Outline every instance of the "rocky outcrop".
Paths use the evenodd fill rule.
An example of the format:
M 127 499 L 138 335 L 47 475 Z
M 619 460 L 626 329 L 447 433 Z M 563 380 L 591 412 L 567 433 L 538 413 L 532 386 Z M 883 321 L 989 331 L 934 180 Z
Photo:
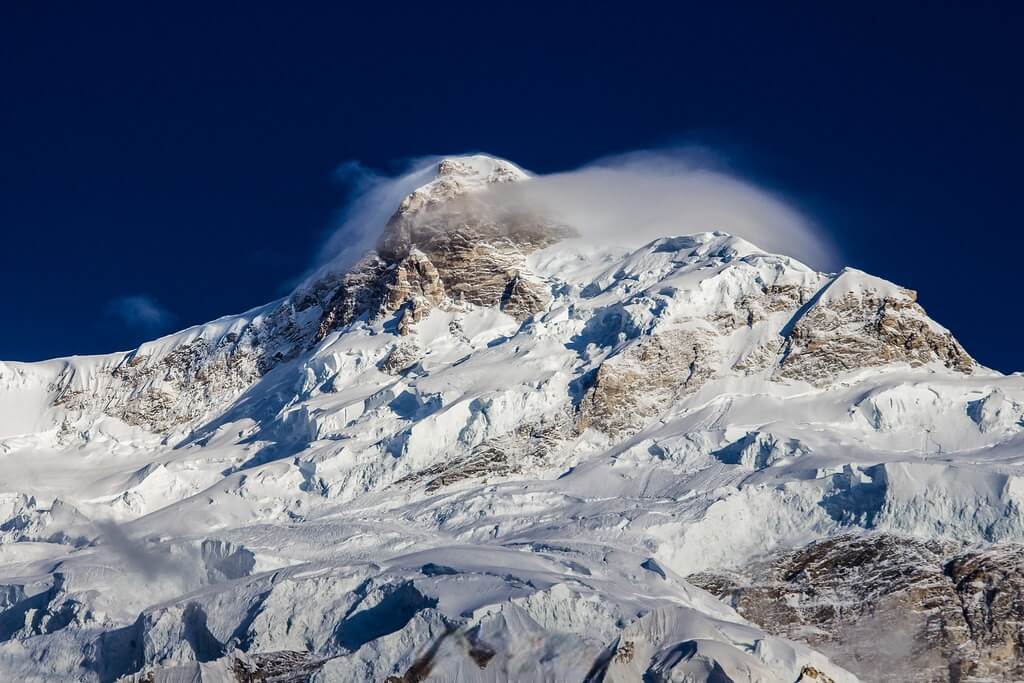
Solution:
M 326 275 L 312 286 L 317 290 L 328 290 L 326 294 L 320 294 L 318 298 L 323 297 L 320 305 L 321 313 L 315 337 L 315 341 L 322 341 L 330 332 L 348 325 L 365 312 L 378 309 L 385 294 L 384 287 L 384 279 L 391 264 L 386 263 L 376 253 L 370 253 L 362 259 L 338 281 L 331 275 Z M 326 286 L 326 282 L 333 282 L 334 286 L 333 292 Z
M 962 554 L 946 564 L 945 573 L 954 585 L 973 652 L 962 657 L 964 671 L 971 676 L 1020 681 L 1024 676 L 1024 546 L 1008 545 Z
M 422 319 L 431 308 L 446 302 L 445 287 L 435 266 L 424 253 L 413 247 L 403 257 L 397 260 L 385 260 L 374 252 L 367 256 L 349 273 L 345 276 L 325 307 L 319 323 L 316 338 L 321 341 L 330 332 L 347 326 L 360 317 L 365 316 L 372 322 L 401 311 L 398 330 L 402 334 L 407 334 L 412 324 Z
M 132 425 L 158 432 L 168 431 L 178 425 L 200 418 L 213 407 L 223 405 L 260 377 L 274 363 L 256 348 L 236 347 L 229 350 L 211 349 L 211 344 L 203 338 L 174 349 L 171 353 L 154 358 L 138 353 L 126 357 L 125 361 L 112 369 L 102 389 L 97 393 L 75 387 L 75 371 L 66 372 L 54 386 L 54 405 L 87 417 L 101 411 Z
M 417 345 L 409 343 L 400 343 L 393 348 L 378 365 L 379 369 L 387 374 L 396 375 L 402 374 L 408 371 L 418 363 L 422 355 L 422 351 Z
M 1024 676 L 1024 548 L 1012 544 L 962 552 L 955 543 L 928 541 L 882 534 L 864 537 L 844 536 L 821 541 L 745 568 L 741 573 L 705 573 L 689 576 L 689 580 L 720 597 L 753 622 L 774 633 L 809 643 L 867 681 L 957 682 L 974 680 L 1017 681 Z
M 430 309 L 443 304 L 446 298 L 445 287 L 435 266 L 419 249 L 414 249 L 390 271 L 384 297 L 375 316 L 382 317 L 394 311 L 402 311 L 398 324 L 398 332 L 402 335 L 407 335 L 414 324 L 423 318 Z
M 512 275 L 511 279 L 507 282 L 499 304 L 501 310 L 517 320 L 522 321 L 545 309 L 550 299 L 547 289 L 543 284 L 528 279 L 517 271 Z
M 696 390 L 714 374 L 715 352 L 707 332 L 702 330 L 678 329 L 653 334 L 627 346 L 597 367 L 593 381 L 580 402 L 576 427 L 581 431 L 594 427 L 613 438 L 622 438 L 638 431 L 646 421 L 670 405 L 674 399 Z
M 437 270 L 449 297 L 453 302 L 487 306 L 499 306 L 510 290 L 520 287 L 528 268 L 525 260 L 527 255 L 554 242 L 566 233 L 544 223 L 519 217 L 500 217 L 474 213 L 488 209 L 459 201 L 457 206 L 432 210 L 428 214 L 401 218 L 392 222 L 377 249 L 385 260 L 402 260 L 414 250 L 422 251 Z
M 275 307 L 236 317 L 227 326 L 213 323 L 146 344 L 99 369 L 96 375 L 83 376 L 76 364 L 69 363 L 52 384 L 53 405 L 63 408 L 69 416 L 68 423 L 79 422 L 87 424 L 101 414 L 119 418 L 128 424 L 164 434 L 181 425 L 197 421 L 228 405 L 269 370 L 306 349 L 313 337 L 315 329 L 301 322 L 299 313 L 289 300 Z
M 346 276 L 326 309 L 319 326 L 318 338 L 347 325 L 364 313 L 372 320 L 401 311 L 397 330 L 404 335 L 433 308 L 467 304 L 499 308 L 520 321 L 544 309 L 550 299 L 546 286 L 530 275 L 525 256 L 573 233 L 568 227 L 553 224 L 537 216 L 509 211 L 479 195 L 491 185 L 526 179 L 526 175 L 512 165 L 492 160 L 482 165 L 448 159 L 439 164 L 436 179 L 409 195 L 390 219 L 372 255 L 363 261 L 356 277 Z
M 253 654 L 241 653 L 234 653 L 228 668 L 238 683 L 308 683 L 312 675 L 322 667 L 324 662 L 306 652 L 290 651 L 279 651 Z
M 727 334 L 742 326 L 751 326 L 766 319 L 770 314 L 786 311 L 795 311 L 815 293 L 812 288 L 790 283 L 762 285 L 760 291 L 742 296 L 735 304 L 734 308 L 715 314 L 711 320 L 722 333 Z
M 914 367 L 937 363 L 963 374 L 972 373 L 977 365 L 949 332 L 931 321 L 916 300 L 916 293 L 848 269 L 826 286 L 815 301 L 797 317 L 788 334 L 777 374 L 780 378 L 804 380 L 819 386 L 827 385 L 842 374 L 861 369 L 902 362 Z
M 521 425 L 511 432 L 485 441 L 473 448 L 467 456 L 435 465 L 405 477 L 396 483 L 400 485 L 423 485 L 426 492 L 433 492 L 459 482 L 476 479 L 491 479 L 521 472 L 526 468 L 543 464 L 569 433 L 570 422 L 559 415 L 552 419 L 542 422 Z

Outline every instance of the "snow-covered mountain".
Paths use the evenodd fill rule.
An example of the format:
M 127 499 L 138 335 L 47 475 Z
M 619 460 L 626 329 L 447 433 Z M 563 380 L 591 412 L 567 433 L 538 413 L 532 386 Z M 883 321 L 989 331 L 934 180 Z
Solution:
M 324 268 L 283 300 L 149 342 L 128 353 L 0 365 L 0 677 L 26 681 L 695 681 L 1020 680 L 1024 675 L 1024 568 L 1017 543 L 1024 539 L 1024 375 L 1004 376 L 981 366 L 915 302 L 915 293 L 851 268 L 829 275 L 721 232 L 666 236 L 637 249 L 591 244 L 577 230 L 525 207 L 487 201 L 496 184 L 532 181 L 520 168 L 489 156 L 445 158 L 430 180 L 397 206 L 374 248 L 353 265 Z

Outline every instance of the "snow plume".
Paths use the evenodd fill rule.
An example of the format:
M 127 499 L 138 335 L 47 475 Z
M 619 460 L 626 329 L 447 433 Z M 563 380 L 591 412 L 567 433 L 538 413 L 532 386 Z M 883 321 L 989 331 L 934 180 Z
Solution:
M 834 244 L 815 223 L 780 197 L 720 168 L 710 152 L 688 149 L 662 151 L 645 151 L 601 159 L 574 170 L 533 176 L 528 181 L 495 184 L 488 191 L 474 193 L 474 204 L 491 204 L 497 216 L 508 212 L 541 215 L 553 222 L 572 226 L 587 240 L 636 248 L 659 237 L 717 230 L 739 236 L 768 251 L 793 256 L 814 267 L 828 270 L 840 264 Z M 433 179 L 440 156 L 418 159 L 397 176 L 377 175 L 354 163 L 343 166 L 345 177 L 358 186 L 354 199 L 344 213 L 341 225 L 326 242 L 319 263 L 346 266 L 372 247 L 391 214 L 407 194 Z
M 768 251 L 793 256 L 817 268 L 828 269 L 838 264 L 837 254 L 831 242 L 813 222 L 775 195 L 733 175 L 714 169 L 705 156 L 683 151 L 679 152 L 641 152 L 600 160 L 574 171 L 538 176 L 528 182 L 495 187 L 492 193 L 509 201 L 530 206 L 552 219 L 575 227 L 586 239 L 637 247 L 659 237 L 699 232 L 722 231 L 745 239 Z

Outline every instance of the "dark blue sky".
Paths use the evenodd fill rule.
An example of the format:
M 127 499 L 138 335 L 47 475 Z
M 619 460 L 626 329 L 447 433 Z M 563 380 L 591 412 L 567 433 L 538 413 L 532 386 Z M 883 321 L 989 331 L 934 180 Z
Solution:
M 1021 3 L 766 3 L 679 7 L 671 13 L 638 3 L 605 12 L 591 4 L 565 8 L 482 2 L 462 7 L 429 1 L 409 8 L 390 4 L 375 14 L 352 3 L 132 3 L 119 7 L 112 3 L 6 3 L 0 13 L 0 358 L 30 360 L 59 355 L 126 349 L 162 330 L 197 323 L 274 299 L 288 280 L 305 269 L 346 198 L 332 171 L 348 159 L 383 168 L 408 156 L 477 150 L 499 154 L 539 173 L 567 169 L 607 154 L 693 142 L 711 145 L 744 175 L 783 194 L 829 228 L 848 263 L 921 291 L 921 301 L 980 361 L 1005 371 L 1022 369 L 1019 287 L 1023 240 L 1020 217 L 1024 111 Z M 149 311 L 126 297 L 145 297 L 169 312 Z M 137 312 L 134 325 L 118 312 L 127 307 Z

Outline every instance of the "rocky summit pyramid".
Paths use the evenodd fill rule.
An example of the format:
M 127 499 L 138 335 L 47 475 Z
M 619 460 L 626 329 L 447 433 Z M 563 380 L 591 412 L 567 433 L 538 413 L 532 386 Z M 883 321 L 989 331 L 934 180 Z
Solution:
M 829 275 L 726 234 L 679 231 L 634 250 L 591 244 L 542 212 L 482 201 L 496 185 L 531 181 L 513 164 L 483 155 L 443 159 L 428 182 L 395 207 L 374 248 L 350 265 L 324 268 L 283 300 L 151 341 L 127 353 L 0 365 L 0 681 L 605 681 L 1008 681 L 1024 679 L 1024 525 L 1024 377 L 986 370 L 917 304 L 914 292 L 853 269 Z

